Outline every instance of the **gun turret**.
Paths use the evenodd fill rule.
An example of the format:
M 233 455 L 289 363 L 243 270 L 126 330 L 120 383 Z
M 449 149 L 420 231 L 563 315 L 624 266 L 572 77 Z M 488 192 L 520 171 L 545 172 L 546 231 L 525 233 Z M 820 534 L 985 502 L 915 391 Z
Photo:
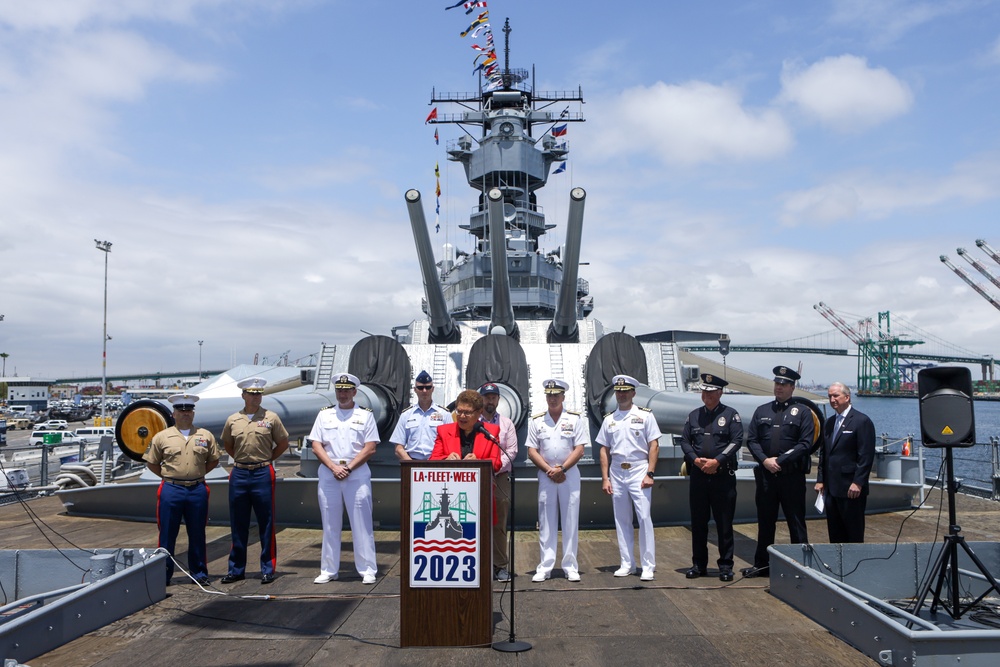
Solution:
M 503 195 L 499 188 L 492 188 L 488 194 L 488 204 L 492 283 L 492 303 L 490 329 L 492 333 L 498 326 L 508 335 L 518 340 L 519 333 L 512 305 L 507 258 L 505 223 L 503 212 Z
M 437 274 L 419 191 L 410 188 L 405 194 L 406 201 L 422 276 L 429 313 L 429 331 L 428 342 L 432 344 L 444 344 L 459 343 L 461 338 L 460 332 L 448 311 L 440 281 Z
M 577 323 L 577 285 L 579 273 L 579 258 L 582 239 L 583 216 L 586 193 L 583 188 L 574 188 L 570 194 L 570 203 L 567 226 L 565 254 L 562 260 L 563 274 L 556 311 L 548 331 L 547 339 L 548 343 L 579 343 L 579 329 Z

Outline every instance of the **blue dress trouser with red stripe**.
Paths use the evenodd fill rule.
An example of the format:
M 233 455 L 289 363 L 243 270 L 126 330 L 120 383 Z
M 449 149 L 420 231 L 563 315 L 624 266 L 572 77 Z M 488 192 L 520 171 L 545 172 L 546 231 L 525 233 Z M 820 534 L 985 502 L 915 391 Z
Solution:
M 233 468 L 229 480 L 229 500 L 232 536 L 232 544 L 229 558 L 228 571 L 229 575 L 244 575 L 246 568 L 251 512 L 256 516 L 261 547 L 260 566 L 262 575 L 274 574 L 276 565 L 276 544 L 274 526 L 274 495 L 275 477 L 273 467 L 269 465 L 252 470 Z
M 159 530 L 159 547 L 164 548 L 173 556 L 182 518 L 185 524 L 188 540 L 188 569 L 195 578 L 207 576 L 207 559 L 206 530 L 210 489 L 203 481 L 193 486 L 182 486 L 162 481 L 158 490 L 157 523 Z M 173 574 L 174 565 L 172 560 L 168 560 L 166 566 L 166 579 L 169 584 Z

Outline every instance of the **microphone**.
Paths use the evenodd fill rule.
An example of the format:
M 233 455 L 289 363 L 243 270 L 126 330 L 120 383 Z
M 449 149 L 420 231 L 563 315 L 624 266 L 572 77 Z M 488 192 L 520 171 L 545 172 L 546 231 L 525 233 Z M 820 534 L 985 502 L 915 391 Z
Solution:
M 480 433 L 493 443 L 499 446 L 500 444 L 499 440 L 488 430 L 485 427 L 481 421 L 477 421 L 472 431 Z M 500 452 L 503 452 L 502 448 Z

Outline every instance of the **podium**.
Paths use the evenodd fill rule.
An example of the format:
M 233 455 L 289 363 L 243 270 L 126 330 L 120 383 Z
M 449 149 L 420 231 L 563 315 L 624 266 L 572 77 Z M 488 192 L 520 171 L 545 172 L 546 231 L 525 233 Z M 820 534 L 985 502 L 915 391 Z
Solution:
M 491 462 L 484 460 L 406 461 L 401 463 L 401 507 L 400 646 L 490 646 L 492 642 L 492 535 L 493 514 Z

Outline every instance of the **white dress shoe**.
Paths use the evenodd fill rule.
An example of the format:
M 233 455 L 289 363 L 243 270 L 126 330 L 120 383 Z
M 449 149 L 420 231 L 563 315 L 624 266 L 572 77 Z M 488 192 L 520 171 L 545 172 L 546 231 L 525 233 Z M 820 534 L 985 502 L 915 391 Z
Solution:
M 641 573 L 640 580 L 643 581 L 650 581 L 654 580 L 654 570 L 651 568 L 643 568 L 642 575 Z
M 321 584 L 328 583 L 338 578 L 338 574 L 330 574 L 322 573 L 313 580 L 313 584 Z
M 581 581 L 581 578 L 579 572 L 575 570 L 567 570 L 565 573 L 566 579 L 571 582 L 577 582 Z
M 362 583 L 367 585 L 376 584 L 376 576 L 373 574 L 365 574 L 363 577 Z
M 543 582 L 550 578 L 550 573 L 547 572 L 537 571 L 532 578 L 532 582 L 537 583 Z
M 625 577 L 631 575 L 634 571 L 632 567 L 628 566 L 623 566 L 614 572 L 614 577 Z

